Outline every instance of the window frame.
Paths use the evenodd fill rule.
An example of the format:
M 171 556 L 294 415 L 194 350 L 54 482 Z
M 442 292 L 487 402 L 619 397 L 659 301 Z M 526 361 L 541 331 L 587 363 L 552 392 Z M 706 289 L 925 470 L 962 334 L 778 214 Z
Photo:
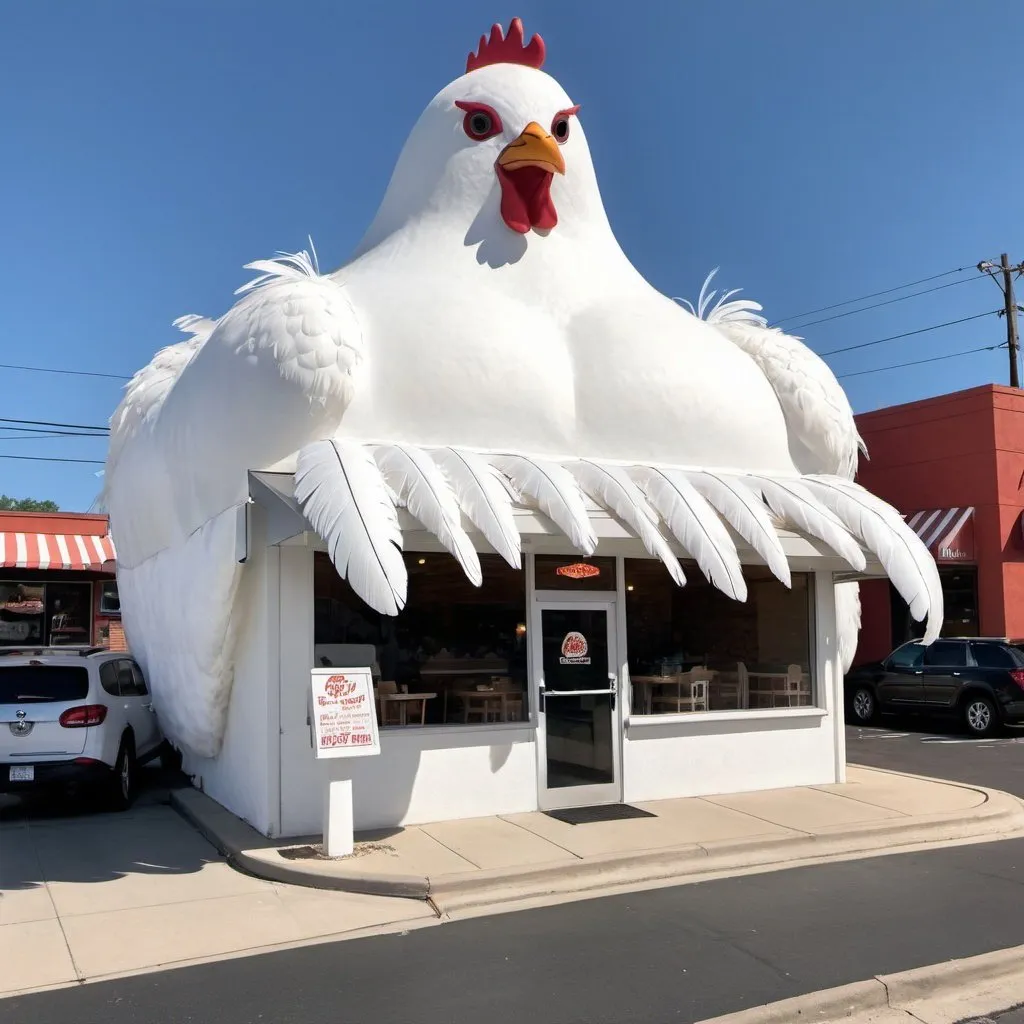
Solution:
M 119 595 L 117 601 L 117 609 L 109 608 L 105 603 L 107 589 L 113 586 L 115 593 L 118 593 L 118 585 L 116 580 L 105 580 L 99 582 L 99 595 L 98 614 L 108 617 L 114 617 L 119 618 L 121 614 Z

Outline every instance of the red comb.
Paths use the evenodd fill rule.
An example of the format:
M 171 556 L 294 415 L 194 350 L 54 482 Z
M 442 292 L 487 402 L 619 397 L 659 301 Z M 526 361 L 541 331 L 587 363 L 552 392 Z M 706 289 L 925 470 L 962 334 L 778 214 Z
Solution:
M 489 37 L 481 36 L 478 50 L 475 54 L 471 52 L 467 59 L 466 73 L 482 67 L 500 63 L 509 63 L 522 65 L 538 69 L 543 65 L 546 53 L 545 45 L 542 38 L 536 34 L 532 36 L 529 43 L 524 46 L 524 31 L 521 19 L 517 17 L 513 19 L 509 27 L 508 34 L 503 36 L 501 24 L 494 24 Z

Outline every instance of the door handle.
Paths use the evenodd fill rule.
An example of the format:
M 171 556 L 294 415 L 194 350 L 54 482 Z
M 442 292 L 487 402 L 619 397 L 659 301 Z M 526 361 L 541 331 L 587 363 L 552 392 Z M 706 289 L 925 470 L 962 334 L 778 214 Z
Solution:
M 953 671 L 951 674 L 956 677 L 960 677 L 961 673 L 957 671 Z

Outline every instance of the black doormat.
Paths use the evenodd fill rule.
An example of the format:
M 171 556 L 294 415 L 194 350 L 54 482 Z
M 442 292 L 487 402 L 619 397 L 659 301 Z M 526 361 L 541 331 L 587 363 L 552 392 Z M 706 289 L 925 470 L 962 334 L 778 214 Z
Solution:
M 544 812 L 549 816 L 565 823 L 573 825 L 638 818 L 657 817 L 653 813 L 628 804 L 611 804 L 584 807 L 580 807 L 549 811 Z

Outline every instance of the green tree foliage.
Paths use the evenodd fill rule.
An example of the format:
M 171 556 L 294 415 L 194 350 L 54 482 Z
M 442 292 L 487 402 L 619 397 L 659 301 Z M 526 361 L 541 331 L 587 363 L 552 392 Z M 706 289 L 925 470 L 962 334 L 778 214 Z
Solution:
M 0 494 L 0 510 L 22 512 L 59 512 L 59 506 L 52 501 L 27 498 L 17 499 L 4 494 Z

